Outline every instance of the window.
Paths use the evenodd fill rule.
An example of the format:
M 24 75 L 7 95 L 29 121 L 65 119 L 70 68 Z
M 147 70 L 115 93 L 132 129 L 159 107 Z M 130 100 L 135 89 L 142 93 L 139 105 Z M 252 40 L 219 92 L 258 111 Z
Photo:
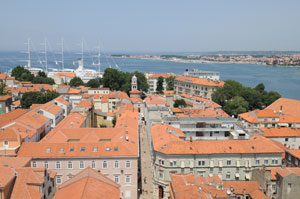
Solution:
M 298 163 L 298 159 L 295 159 L 295 163 L 298 167 L 299 161 Z
M 260 160 L 256 160 L 256 165 L 259 165 L 260 164 Z
M 222 168 L 219 168 L 218 173 L 222 173 Z
M 46 161 L 44 162 L 44 166 L 47 170 L 49 166 L 48 165 L 48 161 Z
M 4 147 L 8 148 L 9 144 L 9 143 L 6 139 L 4 142 Z
M 131 167 L 131 163 L 128 159 L 126 162 L 126 168 L 130 168 Z
M 210 168 L 210 173 L 213 173 L 213 168 Z
M 56 184 L 61 184 L 62 183 L 61 176 L 56 176 Z
M 84 152 L 85 151 L 85 147 L 81 147 L 80 150 L 82 152 Z
M 288 138 L 285 138 L 286 143 L 288 140 Z
M 92 163 L 91 167 L 94 168 L 96 167 L 95 161 L 92 161 Z
M 32 163 L 32 167 L 36 167 L 36 162 L 34 160 Z
M 230 180 L 231 175 L 230 175 L 229 171 L 226 175 L 226 180 Z
M 72 169 L 73 167 L 72 161 L 68 161 L 68 169 Z
M 163 171 L 159 171 L 159 178 L 163 179 L 164 178 L 164 174 Z
M 61 168 L 61 164 L 58 160 L 56 163 L 56 169 L 60 169 Z
M 103 161 L 102 166 L 102 168 L 107 168 L 107 161 Z
M 131 183 L 131 176 L 130 175 L 126 175 L 125 178 L 125 183 Z
M 227 160 L 227 165 L 231 165 L 231 160 Z
M 96 148 L 95 146 L 93 149 L 93 152 L 97 152 L 98 150 L 97 146 Z
M 119 168 L 119 163 L 120 162 L 116 161 L 114 163 L 114 168 Z
M 74 152 L 74 148 L 72 146 L 69 150 L 70 152 Z
M 114 181 L 117 183 L 119 183 L 119 175 L 115 175 L 114 177 Z
M 264 160 L 264 164 L 267 165 L 268 164 L 268 160 Z
M 272 162 L 272 164 L 278 164 L 278 160 L 273 159 Z
M 198 166 L 204 166 L 205 165 L 205 161 L 203 160 L 199 161 L 198 162 Z
M 83 169 L 84 167 L 84 162 L 82 161 L 80 161 L 80 166 L 79 164 L 80 169 Z
M 176 166 L 177 164 L 177 162 L 175 161 L 170 161 L 170 166 Z

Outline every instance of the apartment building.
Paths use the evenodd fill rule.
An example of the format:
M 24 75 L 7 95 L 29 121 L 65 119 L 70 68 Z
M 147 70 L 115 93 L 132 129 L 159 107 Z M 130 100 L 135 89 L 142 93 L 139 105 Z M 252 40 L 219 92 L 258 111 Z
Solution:
M 300 172 L 300 168 L 292 168 L 288 167 L 276 168 L 272 168 L 266 169 L 265 167 L 253 170 L 253 172 L 252 176 L 253 180 L 257 181 L 262 189 L 262 191 L 266 193 L 266 195 L 270 198 L 276 198 L 281 199 L 285 198 L 289 199 L 296 198 L 300 193 L 298 188 L 300 184 L 299 185 Z
M 156 93 L 157 86 L 157 82 L 159 77 L 163 77 L 164 78 L 163 85 L 164 90 L 166 90 L 167 87 L 166 78 L 173 76 L 175 77 L 175 74 L 153 74 L 149 76 L 147 82 L 148 80 L 149 88 L 149 92 L 152 93 Z
M 265 128 L 259 129 L 263 132 L 264 136 L 265 137 L 278 142 L 290 149 L 299 149 L 300 147 L 300 129 L 294 128 L 283 127 L 283 128 L 278 127 L 276 128 Z
M 270 199 L 261 191 L 258 183 L 254 181 L 222 181 L 218 176 L 206 177 L 200 176 L 196 176 L 191 173 L 189 174 L 171 174 L 171 180 L 169 184 L 170 190 L 170 198 L 173 199 L 199 198 L 203 198 L 224 199 L 224 198 L 231 199 Z M 163 198 L 162 196 L 158 198 Z
M 176 95 L 176 98 L 179 99 L 183 99 L 186 103 L 188 107 L 199 108 L 203 109 L 206 108 L 210 108 L 221 109 L 222 107 L 218 104 L 212 101 L 205 98 L 194 96 L 186 94 L 182 94 L 180 95 Z
M 181 130 L 185 134 L 187 141 L 191 138 L 194 140 L 218 140 L 241 139 L 249 139 L 249 135 L 240 127 L 237 124 L 237 120 L 228 116 L 228 115 L 221 110 L 213 110 L 207 109 L 198 111 L 198 109 L 183 109 L 186 111 L 190 111 L 194 113 L 186 112 L 181 114 L 177 113 L 176 116 L 162 118 L 164 123 L 172 126 Z
M 219 72 L 209 71 L 203 71 L 196 69 L 191 70 L 187 69 L 186 69 L 184 73 L 184 76 L 194 77 L 199 78 L 210 79 L 216 81 L 216 80 L 220 80 L 220 74 Z
M 89 88 L 88 90 L 88 94 L 109 94 L 110 93 L 110 89 L 108 88 Z
M 25 199 L 36 198 L 51 199 L 55 192 L 55 184 L 54 179 L 56 174 L 50 171 L 43 168 L 33 168 L 29 167 L 31 158 L 11 157 L 0 157 L 0 163 L 1 161 L 0 170 L 1 181 L 0 186 L 0 199 L 18 199 L 20 198 Z
M 51 124 L 51 128 L 54 128 L 64 117 L 64 109 L 54 103 L 53 104 L 53 100 L 42 105 L 37 108 L 36 107 L 36 112 L 50 119 Z
M 7 113 L 10 111 L 11 111 L 12 99 L 13 98 L 9 95 L 4 95 L 6 96 L 0 96 L 0 114 Z
M 241 121 L 241 125 L 246 128 L 250 131 L 258 131 L 258 128 L 266 128 L 271 127 L 269 128 L 276 127 L 291 127 L 300 128 L 300 118 L 290 115 L 283 115 L 282 113 L 269 109 L 265 109 L 263 110 L 257 110 L 251 111 L 244 113 L 238 115 L 239 120 Z
M 55 132 L 51 132 L 43 142 L 35 143 L 24 143 L 18 153 L 18 157 L 32 157 L 31 167 L 44 167 L 57 172 L 56 183 L 60 184 L 68 180 L 87 167 L 91 167 L 121 185 L 120 190 L 120 198 L 137 198 L 138 176 L 139 143 L 138 140 L 138 112 L 134 110 L 132 105 L 126 105 L 119 114 L 115 128 L 76 128 L 60 129 Z
M 282 166 L 282 156 L 285 151 L 268 139 L 258 135 L 252 137 L 248 140 L 186 140 L 180 139 L 180 134 L 174 133 L 168 130 L 171 126 L 164 124 L 157 124 L 151 127 L 153 153 L 154 159 L 154 163 L 153 167 L 154 175 L 155 192 L 159 194 L 159 189 L 163 189 L 164 192 L 169 192 L 168 183 L 170 180 L 170 174 L 180 173 L 181 174 L 192 173 L 196 176 L 202 176 L 206 177 L 210 176 L 217 175 L 223 180 L 229 181 L 232 180 L 251 180 L 252 170 L 263 166 L 274 168 Z
M 59 186 L 57 191 L 55 194 L 54 199 L 64 199 L 70 197 L 70 195 L 75 195 L 79 197 L 84 196 L 84 198 L 101 198 L 120 199 L 120 185 L 99 172 L 89 167 L 88 167 L 77 174 Z M 125 199 L 126 198 L 130 197 L 125 195 Z
M 64 117 L 66 117 L 70 112 L 72 108 L 72 106 L 71 102 L 68 101 L 68 97 L 66 96 L 60 95 L 59 97 L 55 98 L 52 102 L 57 105 L 61 107 L 62 108 L 64 113 Z
M 211 100 L 212 98 L 212 93 L 219 87 L 223 87 L 224 83 L 223 81 L 216 81 L 208 79 L 199 78 L 183 76 L 177 76 L 174 81 L 174 88 L 175 94 L 179 95 L 184 94 L 193 95 L 199 97 L 200 97 Z

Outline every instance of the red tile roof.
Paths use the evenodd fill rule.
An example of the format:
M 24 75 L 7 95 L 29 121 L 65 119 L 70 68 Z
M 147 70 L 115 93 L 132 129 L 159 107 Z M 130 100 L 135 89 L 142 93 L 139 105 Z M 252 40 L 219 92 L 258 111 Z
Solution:
M 300 100 L 291 99 L 287 98 L 280 98 L 274 102 L 265 109 L 275 110 L 276 112 L 280 112 L 278 111 L 282 110 L 282 113 L 286 115 L 289 115 L 300 118 Z
M 261 136 L 257 135 L 253 136 L 248 140 L 197 140 L 189 141 L 180 139 L 178 135 L 171 130 L 170 131 L 171 126 L 164 124 L 157 124 L 153 126 L 152 125 L 151 130 L 154 150 L 166 154 L 236 154 L 245 153 L 243 154 L 275 153 L 284 154 L 284 151 L 270 140 Z
M 107 177 L 100 173 L 95 170 L 88 167 L 74 176 L 70 179 L 58 187 L 58 189 L 53 198 L 56 199 L 66 199 L 64 198 L 80 199 L 84 198 L 89 199 L 98 199 L 103 198 L 120 199 L 120 185 L 116 183 Z
M 178 76 L 174 79 L 177 81 L 184 82 L 194 83 L 193 84 L 209 86 L 216 87 L 220 87 L 224 86 L 224 82 L 222 81 L 216 81 L 208 79 L 200 78 L 191 77 L 185 76 Z
M 260 130 L 264 132 L 264 136 L 268 138 L 281 137 L 300 137 L 300 129 L 290 128 L 285 127 L 283 128 L 261 128 Z

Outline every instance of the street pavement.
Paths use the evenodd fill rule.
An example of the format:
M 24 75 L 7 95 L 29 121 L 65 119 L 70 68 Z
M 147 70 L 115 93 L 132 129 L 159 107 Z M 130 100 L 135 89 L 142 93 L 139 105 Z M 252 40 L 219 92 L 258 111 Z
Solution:
M 150 142 L 148 138 L 148 134 L 146 128 L 146 127 L 142 121 L 142 126 L 140 134 L 140 139 L 141 147 L 140 145 L 141 155 L 141 166 L 142 194 L 140 195 L 140 199 L 152 199 L 154 198 L 153 193 L 154 188 L 153 183 L 152 162 L 151 159 Z

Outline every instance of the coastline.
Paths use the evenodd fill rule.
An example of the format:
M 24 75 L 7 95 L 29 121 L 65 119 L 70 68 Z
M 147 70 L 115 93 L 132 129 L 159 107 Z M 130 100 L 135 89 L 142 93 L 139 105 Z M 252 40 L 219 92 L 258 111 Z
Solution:
M 192 60 L 174 59 L 164 59 L 160 58 L 144 57 L 139 57 L 121 56 L 110 56 L 113 58 L 122 58 L 133 59 L 150 60 L 164 61 L 182 63 L 191 63 L 195 64 L 199 63 L 200 64 L 204 63 L 209 64 L 249 64 L 265 66 L 277 67 L 292 68 L 300 68 L 300 66 L 279 65 L 269 65 L 264 63 L 258 62 L 235 62 L 231 61 L 223 62 L 214 61 L 196 60 Z

